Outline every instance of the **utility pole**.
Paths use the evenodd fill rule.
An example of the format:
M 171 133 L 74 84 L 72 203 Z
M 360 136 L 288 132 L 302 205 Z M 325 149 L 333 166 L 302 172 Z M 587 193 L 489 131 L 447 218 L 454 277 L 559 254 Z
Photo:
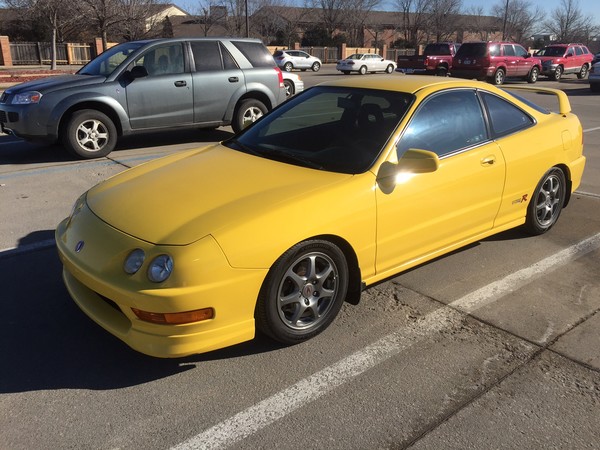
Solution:
M 506 31 L 508 15 L 509 0 L 506 0 L 505 11 L 504 11 L 503 30 L 503 35 L 502 40 L 505 41 L 506 41 L 507 37 L 506 35 Z

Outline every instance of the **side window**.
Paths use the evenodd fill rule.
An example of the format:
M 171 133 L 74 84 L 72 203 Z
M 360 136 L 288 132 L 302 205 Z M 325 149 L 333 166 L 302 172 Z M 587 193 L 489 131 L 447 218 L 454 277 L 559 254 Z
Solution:
M 523 47 L 519 45 L 514 45 L 515 52 L 516 56 L 522 57 L 526 57 L 528 54 L 527 50 Z
M 220 41 L 219 43 L 219 47 L 221 52 L 223 64 L 225 70 L 229 70 L 238 69 L 238 66 L 234 58 L 224 46 Z
M 506 56 L 515 56 L 515 51 L 513 45 L 504 45 L 502 46 L 503 50 L 503 55 Z
M 137 59 L 133 64 L 137 66 L 144 66 L 150 76 L 154 76 L 183 73 L 184 69 L 183 54 L 181 43 L 174 43 L 176 44 L 167 45 L 153 48 Z
M 582 47 L 575 47 L 575 52 L 577 56 L 579 56 L 583 54 L 583 52 L 581 48 Z
M 500 51 L 500 46 L 496 45 L 491 45 L 489 48 L 489 56 L 500 56 L 501 52 Z
M 219 49 L 219 41 L 191 41 L 191 47 L 194 58 L 195 66 L 197 72 L 208 71 L 222 70 L 223 66 L 222 67 L 221 55 Z
M 457 90 L 435 95 L 425 101 L 415 114 L 397 146 L 398 158 L 402 156 L 407 149 L 413 148 L 433 151 L 441 157 L 467 147 L 475 145 L 487 139 L 487 133 L 481 105 L 474 90 Z
M 486 93 L 482 94 L 490 119 L 492 131 L 495 138 L 510 134 L 519 130 L 527 128 L 534 123 L 533 119 L 524 112 L 512 104 L 499 97 Z
M 246 58 L 252 65 L 254 67 L 274 67 L 275 63 L 271 55 L 265 46 L 259 42 L 237 41 L 230 41 Z

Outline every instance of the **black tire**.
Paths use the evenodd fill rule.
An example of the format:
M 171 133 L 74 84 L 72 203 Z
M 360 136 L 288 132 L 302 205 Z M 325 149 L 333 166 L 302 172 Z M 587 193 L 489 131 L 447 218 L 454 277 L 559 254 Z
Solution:
M 106 156 L 115 148 L 117 141 L 117 130 L 113 122 L 108 116 L 101 112 L 89 109 L 85 109 L 73 113 L 66 124 L 61 139 L 62 143 L 71 154 L 82 159 L 92 159 Z
M 552 79 L 555 81 L 559 81 L 561 78 L 563 73 L 563 69 L 562 66 L 557 66 L 552 76 Z
M 321 66 L 322 65 L 318 62 L 314 62 L 311 68 L 313 72 L 318 72 L 320 70 Z
M 531 84 L 536 83 L 539 77 L 539 70 L 537 67 L 533 67 L 530 72 L 527 78 L 527 82 Z
M 349 75 L 350 73 L 350 71 L 342 71 L 344 75 Z
M 501 85 L 504 83 L 505 77 L 505 71 L 502 69 L 498 69 L 494 74 L 492 79 L 492 83 L 495 85 Z
M 284 78 L 284 83 L 286 98 L 288 98 L 294 95 L 295 93 L 295 89 L 294 84 L 291 80 L 285 79 Z
M 285 344 L 296 344 L 310 339 L 325 330 L 336 317 L 346 297 L 349 281 L 349 272 L 344 253 L 335 245 L 325 240 L 309 240 L 298 244 L 289 249 L 278 259 L 270 270 L 260 290 L 255 313 L 257 328 L 266 335 Z
M 445 77 L 448 75 L 448 71 L 447 68 L 443 67 L 437 67 L 435 73 L 436 76 Z
M 247 126 L 257 120 L 269 111 L 267 107 L 260 101 L 256 99 L 245 99 L 239 103 L 234 112 L 233 120 L 231 125 L 234 133 L 238 133 Z
M 526 231 L 533 235 L 539 235 L 545 233 L 555 224 L 559 217 L 565 201 L 567 185 L 563 171 L 557 168 L 553 168 L 546 173 L 537 186 L 528 206 L 525 227 Z
M 290 62 L 288 62 L 284 64 L 284 70 L 288 72 L 291 72 L 293 69 L 293 64 Z
M 585 63 L 581 68 L 577 76 L 578 79 L 585 79 L 588 74 L 588 67 Z
M 388 74 L 389 74 L 393 73 L 394 69 L 394 68 L 392 64 L 389 64 L 386 68 L 385 72 Z
M 365 66 L 361 66 L 359 70 L 359 74 L 361 75 L 365 75 L 367 72 L 367 67 Z

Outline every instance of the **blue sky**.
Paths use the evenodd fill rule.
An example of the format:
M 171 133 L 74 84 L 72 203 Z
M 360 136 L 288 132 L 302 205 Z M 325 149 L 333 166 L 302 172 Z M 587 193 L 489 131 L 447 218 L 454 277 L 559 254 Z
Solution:
M 600 24 L 600 2 L 597 0 L 579 0 L 579 9 L 583 13 L 594 17 L 594 22 Z M 561 0 L 528 0 L 534 7 L 537 6 L 549 15 L 557 8 L 561 6 Z M 465 8 L 475 5 L 479 5 L 483 3 L 482 0 L 463 0 L 463 4 Z M 492 6 L 503 0 L 490 0 L 492 1 L 485 2 L 484 11 L 489 12 Z

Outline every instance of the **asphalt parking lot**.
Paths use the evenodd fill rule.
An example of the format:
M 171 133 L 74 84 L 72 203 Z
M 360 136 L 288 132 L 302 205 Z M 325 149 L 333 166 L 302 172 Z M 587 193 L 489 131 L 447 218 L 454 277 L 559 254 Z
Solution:
M 319 337 L 295 347 L 281 347 L 261 336 L 250 342 L 211 353 L 174 360 L 157 360 L 134 352 L 94 324 L 73 304 L 62 283 L 60 266 L 53 243 L 53 228 L 69 211 L 75 199 L 87 188 L 127 168 L 166 154 L 220 140 L 232 134 L 228 128 L 127 138 L 109 157 L 91 161 L 73 161 L 59 148 L 23 142 L 0 134 L 0 282 L 4 319 L 0 334 L 0 449 L 56 448 L 135 449 L 207 448 L 348 449 L 514 449 L 596 449 L 600 438 L 600 221 L 600 95 L 592 95 L 586 83 L 569 75 L 559 82 L 540 80 L 537 85 L 564 88 L 583 125 L 587 165 L 583 183 L 551 232 L 533 239 L 517 230 L 502 233 L 409 271 L 365 291 L 358 306 L 346 305 L 333 325 Z M 300 72 L 307 87 L 339 75 L 327 65 L 320 72 Z M 545 96 L 531 95 L 540 104 L 548 100 Z

